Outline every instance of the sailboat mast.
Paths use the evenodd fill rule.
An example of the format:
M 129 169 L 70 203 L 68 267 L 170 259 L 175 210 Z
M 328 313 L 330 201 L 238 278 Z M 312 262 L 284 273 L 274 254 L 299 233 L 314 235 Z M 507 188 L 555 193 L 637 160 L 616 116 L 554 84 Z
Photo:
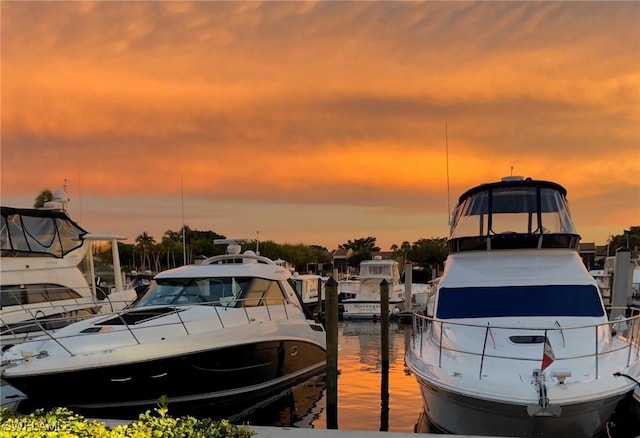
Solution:
M 450 191 L 449 168 L 449 164 L 448 141 L 448 128 L 447 121 L 445 121 L 445 133 L 446 155 L 446 167 L 447 189 L 447 196 L 448 218 L 448 225 L 451 226 L 451 218 L 450 195 Z

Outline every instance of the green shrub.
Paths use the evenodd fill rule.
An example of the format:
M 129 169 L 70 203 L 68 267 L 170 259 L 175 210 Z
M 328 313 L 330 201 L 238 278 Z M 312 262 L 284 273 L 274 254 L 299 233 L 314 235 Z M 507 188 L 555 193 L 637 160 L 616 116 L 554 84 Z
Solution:
M 0 438 L 135 438 L 180 438 L 184 437 L 205 438 L 248 438 L 256 434 L 247 427 L 232 425 L 226 420 L 197 419 L 189 416 L 175 418 L 167 414 L 167 406 L 161 404 L 159 408 L 140 414 L 137 420 L 110 428 L 98 420 L 89 420 L 82 416 L 74 413 L 66 408 L 57 408 L 46 412 L 41 409 L 37 410 L 30 414 L 21 414 L 5 408 L 0 408 Z

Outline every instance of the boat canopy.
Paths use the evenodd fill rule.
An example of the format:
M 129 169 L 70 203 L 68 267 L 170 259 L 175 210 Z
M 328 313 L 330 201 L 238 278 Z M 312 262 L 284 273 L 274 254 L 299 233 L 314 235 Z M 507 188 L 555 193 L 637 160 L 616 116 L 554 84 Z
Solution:
M 448 288 L 444 287 L 439 290 L 439 297 L 436 312 L 437 319 L 485 318 L 508 317 L 553 317 L 557 316 L 578 317 L 601 317 L 605 314 L 597 288 L 592 285 L 537 285 L 532 286 L 471 287 L 455 288 Z
M 0 236 L 0 248 L 2 256 L 37 256 L 48 255 L 60 258 L 83 245 L 83 237 L 88 233 L 67 216 L 65 212 L 56 210 L 47 210 L 16 208 L 1 206 Z
M 450 252 L 470 250 L 480 250 L 526 248 L 577 248 L 580 236 L 576 232 L 571 218 L 565 189 L 556 183 L 513 177 L 507 177 L 500 182 L 480 185 L 466 192 L 461 196 L 455 209 L 448 243 Z

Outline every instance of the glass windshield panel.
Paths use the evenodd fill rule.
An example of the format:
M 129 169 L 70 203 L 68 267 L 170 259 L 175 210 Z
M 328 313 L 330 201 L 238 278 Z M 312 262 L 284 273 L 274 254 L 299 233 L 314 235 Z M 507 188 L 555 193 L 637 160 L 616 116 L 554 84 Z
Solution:
M 276 303 L 281 304 L 284 300 L 284 296 L 278 282 L 254 277 L 218 277 L 214 278 L 190 278 L 156 279 L 148 291 L 137 303 L 137 307 L 145 306 L 168 305 L 207 303 L 232 307 L 248 306 L 250 307 Z
M 386 264 L 370 264 L 368 265 L 362 265 L 360 268 L 360 276 L 366 276 L 389 277 L 393 277 L 397 275 L 398 271 L 396 265 Z
M 516 187 L 493 188 L 489 190 L 478 192 L 463 200 L 455 209 L 450 239 L 511 233 L 526 234 L 557 233 L 562 234 L 576 234 L 570 215 L 567 200 L 556 189 L 520 186 Z

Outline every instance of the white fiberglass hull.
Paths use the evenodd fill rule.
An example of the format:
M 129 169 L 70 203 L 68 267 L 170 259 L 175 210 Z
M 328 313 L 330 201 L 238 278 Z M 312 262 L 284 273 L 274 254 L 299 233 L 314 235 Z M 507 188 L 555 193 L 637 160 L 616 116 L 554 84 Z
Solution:
M 354 299 L 350 300 L 343 300 L 342 303 L 344 307 L 343 316 L 344 319 L 367 319 L 380 318 L 381 314 L 381 305 L 379 301 L 366 301 Z M 402 308 L 404 301 L 389 301 L 389 312 L 390 316 L 398 315 Z
M 558 416 L 528 416 L 526 405 L 488 400 L 476 396 L 471 397 L 438 387 L 418 377 L 427 417 L 434 426 L 446 432 L 463 435 L 473 435 L 527 437 L 591 437 L 601 433 L 619 401 L 623 398 L 625 394 L 617 394 L 584 402 L 559 406 L 562 413 Z

